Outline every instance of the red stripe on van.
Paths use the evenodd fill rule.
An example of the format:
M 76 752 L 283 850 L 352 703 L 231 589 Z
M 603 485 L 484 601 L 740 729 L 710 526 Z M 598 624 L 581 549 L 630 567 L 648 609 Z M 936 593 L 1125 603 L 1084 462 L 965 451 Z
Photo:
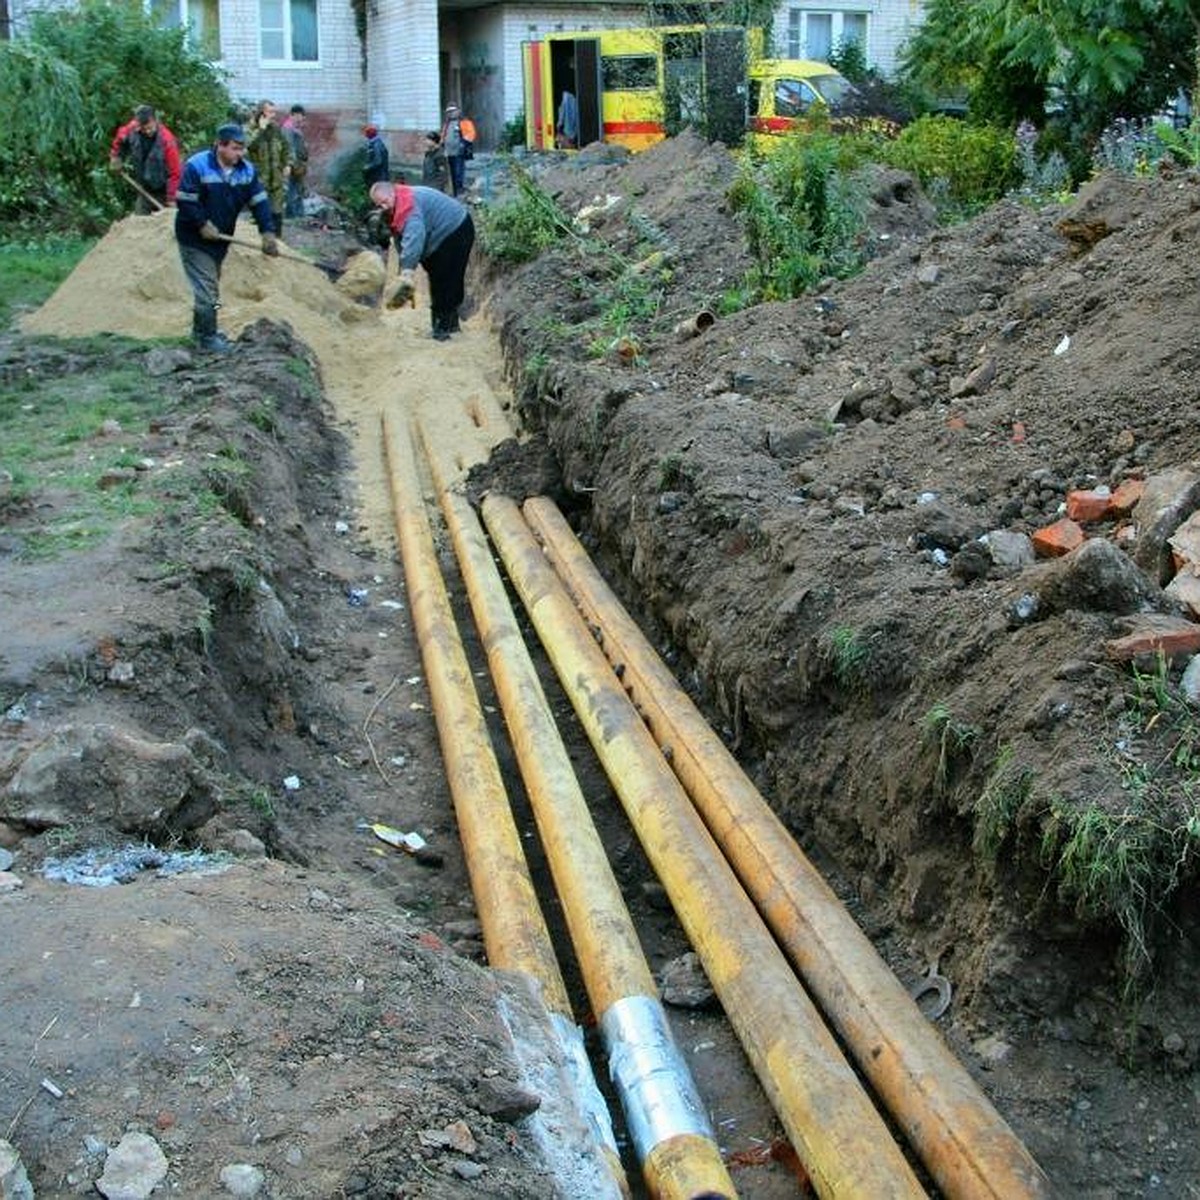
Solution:
M 605 122 L 603 127 L 605 135 L 614 134 L 665 134 L 665 128 L 661 123 L 650 121 L 615 121 L 613 122 Z
M 795 127 L 795 119 L 788 117 L 753 117 L 750 122 L 750 130 L 757 133 L 785 133 Z

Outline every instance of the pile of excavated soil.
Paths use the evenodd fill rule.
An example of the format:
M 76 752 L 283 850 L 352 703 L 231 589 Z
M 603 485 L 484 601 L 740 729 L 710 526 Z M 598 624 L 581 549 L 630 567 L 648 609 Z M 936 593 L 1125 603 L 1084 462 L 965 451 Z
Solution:
M 1175 477 L 1176 523 L 1195 507 L 1200 441 L 1194 410 L 1200 375 L 1193 313 L 1200 263 L 1187 249 L 1200 228 L 1200 181 L 1192 173 L 1151 180 L 1097 179 L 1066 209 L 1003 203 L 964 226 L 935 230 L 904 220 L 860 276 L 792 302 L 750 307 L 682 344 L 670 336 L 672 314 L 709 303 L 745 260 L 719 181 L 733 173 L 718 147 L 697 151 L 703 183 L 679 168 L 679 142 L 604 169 L 595 191 L 569 166 L 541 178 L 570 208 L 600 192 L 618 198 L 589 229 L 620 249 L 659 227 L 668 259 L 690 265 L 668 284 L 660 313 L 637 329 L 638 356 L 591 356 L 576 330 L 549 327 L 548 314 L 588 311 L 580 246 L 565 242 L 497 281 L 496 312 L 525 418 L 558 457 L 583 535 L 708 704 L 780 815 L 882 942 L 934 963 L 956 988 L 948 1028 L 1031 1142 L 1062 1194 L 1188 1194 L 1197 1175 L 1195 1068 L 1200 1056 L 1195 925 L 1197 863 L 1189 707 L 1178 689 L 1187 654 L 1168 664 L 1169 711 L 1151 720 L 1144 682 L 1110 645 L 1152 613 L 1186 618 L 1158 575 L 1163 527 L 1153 512 L 1088 524 L 1089 554 L 1034 562 L 1028 536 L 1061 516 L 1068 491 Z M 1180 1114 L 1183 1126 L 1144 1123 L 1145 1109 Z M 912 183 L 883 193 L 917 210 Z M 519 474 L 507 460 L 499 477 L 519 492 Z M 1006 560 L 989 548 L 1013 544 L 1022 554 Z

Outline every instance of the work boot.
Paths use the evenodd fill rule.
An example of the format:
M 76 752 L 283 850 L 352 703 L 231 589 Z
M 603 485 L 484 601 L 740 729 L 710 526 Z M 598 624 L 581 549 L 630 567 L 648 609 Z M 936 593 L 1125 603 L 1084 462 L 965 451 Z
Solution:
M 439 310 L 435 311 L 431 309 L 432 336 L 435 340 L 442 341 L 450 339 L 451 331 L 448 326 L 448 321 L 445 315 Z
M 233 345 L 217 328 L 216 308 L 195 308 L 193 315 L 193 340 L 197 349 L 204 352 L 223 353 L 233 350 Z
M 461 332 L 460 320 L 458 310 L 453 310 L 448 316 L 445 323 L 445 327 L 448 333 L 456 333 Z

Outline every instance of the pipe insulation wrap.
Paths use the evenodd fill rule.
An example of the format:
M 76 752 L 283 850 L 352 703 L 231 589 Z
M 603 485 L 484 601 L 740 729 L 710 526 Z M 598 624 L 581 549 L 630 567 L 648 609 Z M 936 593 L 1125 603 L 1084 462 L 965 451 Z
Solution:
M 652 997 L 634 996 L 616 1001 L 603 1015 L 599 1024 L 609 1058 L 611 1077 L 617 1089 L 639 1159 L 645 1158 L 656 1145 L 681 1135 L 715 1136 L 699 1093 L 671 1033 L 662 1004 Z
M 619 1158 L 619 1150 L 607 1105 L 597 1085 L 580 1028 L 563 1015 L 551 1012 L 550 1017 L 567 1061 L 567 1070 L 575 1084 L 575 1095 L 596 1140 Z

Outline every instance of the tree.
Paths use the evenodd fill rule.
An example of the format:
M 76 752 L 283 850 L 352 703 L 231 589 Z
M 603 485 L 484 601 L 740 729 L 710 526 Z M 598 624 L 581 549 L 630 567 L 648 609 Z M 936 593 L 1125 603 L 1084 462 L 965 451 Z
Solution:
M 1179 87 L 1193 84 L 1199 4 L 1190 0 L 930 0 L 924 23 L 905 48 L 901 68 L 909 80 L 935 96 L 956 85 L 969 95 L 972 116 L 1009 123 L 1026 118 L 1044 126 L 1049 115 L 1065 127 L 1068 137 L 1088 145 L 1116 116 L 1139 117 L 1157 110 Z

